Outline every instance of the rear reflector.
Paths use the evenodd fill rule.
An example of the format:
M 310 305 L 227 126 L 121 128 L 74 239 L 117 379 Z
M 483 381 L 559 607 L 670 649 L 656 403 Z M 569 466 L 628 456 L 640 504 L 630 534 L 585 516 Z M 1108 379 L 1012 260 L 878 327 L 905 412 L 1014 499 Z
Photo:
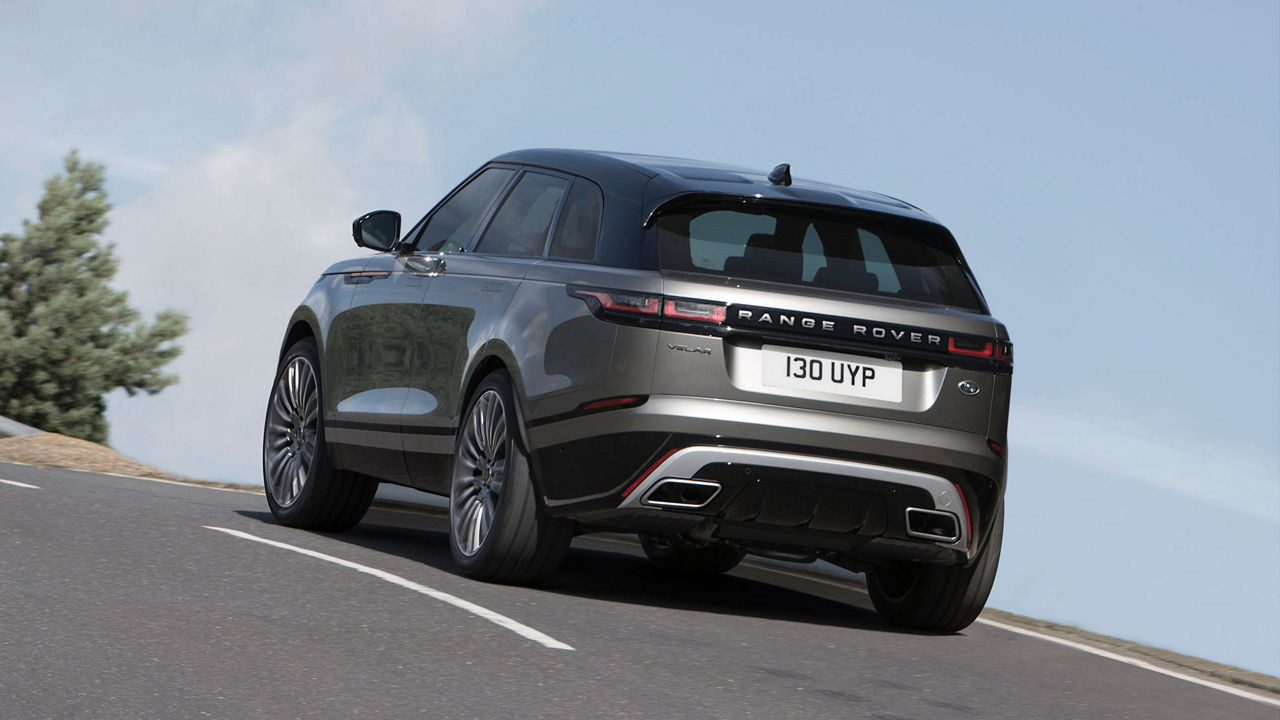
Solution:
M 598 400 L 586 403 L 579 409 L 582 411 L 590 411 L 606 409 L 618 409 L 638 406 L 646 402 L 647 396 L 624 396 Z

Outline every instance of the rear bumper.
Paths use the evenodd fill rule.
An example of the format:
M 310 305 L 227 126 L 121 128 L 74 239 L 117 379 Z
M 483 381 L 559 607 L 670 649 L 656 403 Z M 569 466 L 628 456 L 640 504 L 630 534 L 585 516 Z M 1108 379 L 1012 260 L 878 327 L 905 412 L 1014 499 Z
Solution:
M 882 514 L 878 524 L 898 526 L 887 515 L 902 514 L 902 534 L 913 539 L 930 541 L 963 553 L 969 546 L 968 514 L 957 486 L 939 475 L 879 465 L 800 454 L 719 446 L 691 446 L 673 452 L 626 490 L 618 510 L 658 509 L 691 511 L 721 519 L 836 532 L 856 532 L 869 524 L 871 514 Z M 946 533 L 922 531 L 916 518 L 921 512 L 932 513 L 950 523 Z M 833 478 L 830 492 L 816 492 L 823 477 Z M 687 485 L 695 491 L 685 498 L 669 489 Z M 856 499 L 856 495 L 879 496 L 880 502 Z
M 538 480 L 548 511 L 594 526 L 653 532 L 699 531 L 749 546 L 816 550 L 869 560 L 909 559 L 930 562 L 963 562 L 974 557 L 1004 490 L 1005 461 L 988 447 L 987 438 L 966 432 L 875 418 L 684 396 L 653 396 L 641 407 L 534 424 L 527 430 Z M 657 497 L 666 480 L 683 479 L 716 485 L 713 493 L 694 487 L 693 504 L 668 503 L 672 483 Z M 953 527 L 955 539 L 933 539 L 939 528 Z M 908 518 L 908 507 L 924 511 Z

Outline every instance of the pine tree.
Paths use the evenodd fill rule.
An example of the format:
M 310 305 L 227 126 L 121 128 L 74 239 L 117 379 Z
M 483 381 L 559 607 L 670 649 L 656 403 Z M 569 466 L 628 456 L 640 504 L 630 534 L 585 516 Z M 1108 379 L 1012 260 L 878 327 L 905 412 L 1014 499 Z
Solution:
M 74 149 L 64 160 L 65 173 L 46 180 L 36 223 L 25 219 L 22 235 L 0 234 L 0 414 L 37 428 L 103 443 L 108 436 L 104 395 L 120 387 L 131 395 L 140 391 L 153 394 L 178 381 L 176 376 L 161 373 L 161 368 L 179 355 L 181 349 L 174 341 L 186 331 L 186 315 L 170 310 L 161 311 L 150 325 L 128 303 L 127 293 L 110 287 L 118 267 L 113 245 L 100 243 L 110 207 L 104 188 L 104 168 L 101 164 L 82 162 Z

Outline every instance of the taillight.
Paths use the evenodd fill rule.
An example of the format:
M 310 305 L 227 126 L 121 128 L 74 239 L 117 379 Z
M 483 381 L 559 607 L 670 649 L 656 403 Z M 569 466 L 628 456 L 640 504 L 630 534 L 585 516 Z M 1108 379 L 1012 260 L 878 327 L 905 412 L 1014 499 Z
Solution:
M 1013 347 L 1012 343 L 1006 342 L 997 342 L 995 350 L 995 358 L 1000 361 L 1012 364 L 1013 362 Z
M 726 315 L 726 306 L 722 304 L 711 303 L 681 299 L 666 299 L 663 305 L 663 315 L 674 319 L 689 320 L 719 324 L 724 322 Z
M 724 324 L 727 311 L 726 304 L 683 298 L 665 298 L 660 295 L 605 289 L 568 287 L 567 291 L 570 295 L 585 300 L 594 314 L 608 320 L 641 324 L 647 326 L 660 319 L 673 321 L 677 328 L 693 323 L 717 326 Z
M 621 312 L 656 316 L 660 313 L 661 300 L 660 296 L 636 293 L 628 293 L 615 291 L 570 289 L 570 294 L 576 297 L 594 299 L 604 311 Z
M 993 342 L 985 340 L 959 337 L 949 337 L 948 344 L 948 351 L 954 354 L 977 357 L 991 357 L 993 353 Z

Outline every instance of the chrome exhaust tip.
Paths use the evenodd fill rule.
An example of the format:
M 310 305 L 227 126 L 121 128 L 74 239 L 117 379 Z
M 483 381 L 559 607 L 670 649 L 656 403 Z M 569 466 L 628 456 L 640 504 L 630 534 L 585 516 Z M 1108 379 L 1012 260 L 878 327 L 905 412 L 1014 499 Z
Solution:
M 641 499 L 641 504 L 652 506 L 685 509 L 696 509 L 704 507 L 717 496 L 721 488 L 719 483 L 707 481 L 683 479 L 664 479 L 655 484 Z
M 957 516 L 949 512 L 913 507 L 908 507 L 906 511 L 906 529 L 907 536 L 941 542 L 953 543 L 959 540 L 960 536 L 959 520 Z

